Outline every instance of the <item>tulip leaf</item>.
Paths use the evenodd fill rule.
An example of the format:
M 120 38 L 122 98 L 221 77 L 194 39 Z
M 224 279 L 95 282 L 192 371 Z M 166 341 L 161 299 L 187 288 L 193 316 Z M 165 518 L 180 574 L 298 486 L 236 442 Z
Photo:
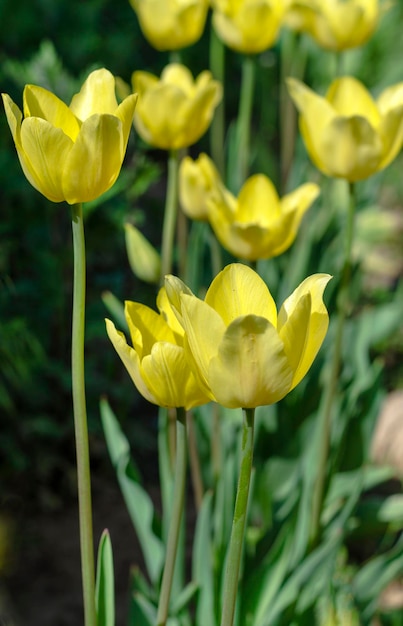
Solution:
M 148 573 L 152 582 L 156 584 L 161 573 L 164 557 L 164 547 L 160 537 L 153 531 L 156 525 L 156 516 L 153 503 L 150 497 L 140 484 L 138 474 L 130 458 L 130 450 L 129 445 L 106 399 L 102 399 L 100 407 L 101 411 L 101 417 L 108 449 L 129 514 L 139 539 Z
M 97 626 L 114 626 L 115 622 L 115 607 L 114 584 L 114 573 L 112 547 L 109 532 L 105 529 L 101 537 L 98 552 L 96 579 L 96 604 Z
M 203 626 L 203 624 L 209 624 L 209 626 L 216 626 L 216 621 L 214 611 L 215 598 L 214 597 L 214 575 L 213 552 L 211 542 L 212 518 L 212 492 L 207 492 L 204 497 L 197 521 L 193 546 L 192 562 L 193 568 L 193 578 L 199 589 L 196 611 L 196 624 Z

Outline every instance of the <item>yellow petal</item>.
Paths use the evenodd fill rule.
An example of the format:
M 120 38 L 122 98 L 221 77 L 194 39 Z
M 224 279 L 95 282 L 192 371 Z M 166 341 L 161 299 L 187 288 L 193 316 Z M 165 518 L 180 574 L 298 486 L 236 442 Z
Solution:
M 323 301 L 323 292 L 332 276 L 325 274 L 316 274 L 309 277 L 302 282 L 283 304 L 279 312 L 278 327 L 279 334 L 284 344 L 284 349 L 294 373 L 292 384 L 292 389 L 300 382 L 309 369 L 325 337 L 329 322 L 328 313 Z
M 378 109 L 371 95 L 360 81 L 350 76 L 346 76 L 335 80 L 331 85 L 326 95 L 326 98 L 338 115 L 349 117 L 354 116 L 360 116 L 367 119 L 374 128 L 378 126 L 380 121 L 380 117 Z
M 211 359 L 217 352 L 218 346 L 225 331 L 225 325 L 219 314 L 214 311 L 208 304 L 194 296 L 190 296 L 186 294 L 182 293 L 180 297 L 182 318 L 188 344 L 195 363 L 195 368 L 197 368 L 204 383 L 208 386 L 208 373 L 209 363 Z
M 140 303 L 128 301 L 125 304 L 125 315 L 132 338 L 133 344 L 142 360 L 147 355 L 151 353 L 153 346 L 156 342 L 163 341 L 175 344 L 175 337 L 172 330 L 169 327 L 164 318 L 149 307 Z
M 24 104 L 24 114 L 25 118 L 32 116 L 41 118 L 49 122 L 52 126 L 62 129 L 64 133 L 74 141 L 76 138 L 80 129 L 80 123 L 68 106 L 52 93 L 45 89 L 34 85 L 27 85 L 24 90 L 23 98 Z
M 65 198 L 62 183 L 63 172 L 74 145 L 69 137 L 60 129 L 53 126 L 43 119 L 35 117 L 29 117 L 23 121 L 21 128 L 21 149 L 20 160 L 25 174 L 31 184 L 47 198 L 54 202 L 62 202 Z
M 403 81 L 386 89 L 381 93 L 376 102 L 381 115 L 385 115 L 386 114 L 393 109 L 400 108 L 403 104 Z
M 265 319 L 252 315 L 248 315 L 234 321 L 227 329 L 218 349 L 217 356 L 211 360 L 208 373 L 208 378 L 212 392 L 219 403 L 228 408 L 251 408 L 276 402 L 286 395 L 290 388 L 292 377 L 292 372 L 283 348 L 283 343 L 280 339 L 275 328 Z
M 273 326 L 277 326 L 277 312 L 275 303 L 267 286 L 257 273 L 245 265 L 235 263 L 229 265 L 215 277 L 208 290 L 204 301 L 211 306 L 221 317 L 226 327 L 238 317 L 250 314 L 263 317 L 270 321 Z
M 278 194 L 273 184 L 269 178 L 261 174 L 256 174 L 247 180 L 241 189 L 238 198 L 238 205 L 235 218 L 238 223 L 253 224 L 258 224 L 262 226 L 266 226 L 272 221 L 278 217 L 280 213 L 280 206 Z
M 172 330 L 176 337 L 176 342 L 181 345 L 180 341 L 182 340 L 184 333 L 183 328 L 179 322 L 177 316 L 172 308 L 170 301 L 169 301 L 165 287 L 161 287 L 158 293 L 157 298 L 157 307 L 163 317 L 168 325 Z
M 80 132 L 67 160 L 63 178 L 63 188 L 66 201 L 71 204 L 78 202 L 84 202 L 92 200 L 98 197 L 110 188 L 114 183 L 119 175 L 124 155 L 125 146 L 123 146 L 122 123 L 118 118 L 112 115 L 93 115 L 82 124 Z
M 157 251 L 142 233 L 130 223 L 126 223 L 124 227 L 125 229 L 125 237 L 126 249 L 130 266 L 134 274 L 142 280 L 149 283 L 158 283 L 160 274 L 161 264 L 160 257 Z
M 114 114 L 118 106 L 115 94 L 115 80 L 113 75 L 107 69 L 100 69 L 92 72 L 87 78 L 83 84 L 79 93 L 73 96 L 70 106 L 70 110 L 81 120 L 83 121 L 95 114 Z
M 17 148 L 21 149 L 21 137 L 20 137 L 22 118 L 22 114 L 19 108 L 13 101 L 8 94 L 3 93 L 2 96 L 3 101 L 6 115 L 7 119 L 12 135 L 15 144 Z
M 165 342 L 159 342 L 154 345 L 150 355 L 144 358 L 141 365 L 142 374 L 147 386 L 158 400 L 159 406 L 172 407 L 183 407 L 187 409 L 210 401 L 210 398 L 205 395 L 198 386 L 194 377 L 189 368 L 189 364 L 186 359 L 184 349 Z
M 127 97 L 119 106 L 115 111 L 115 115 L 121 120 L 122 124 L 122 140 L 123 148 L 125 151 L 126 148 L 130 132 L 133 121 L 133 118 L 138 97 L 137 94 L 132 94 Z
M 377 169 L 382 169 L 385 167 L 397 156 L 401 149 L 403 141 L 403 105 L 387 112 L 382 119 L 378 130 L 383 143 L 383 155 Z
M 352 117 L 348 118 L 338 117 L 322 132 L 320 151 L 321 161 L 326 164 L 326 168 L 333 176 L 345 178 L 350 181 L 356 181 L 364 179 L 370 176 L 379 169 L 379 165 L 382 157 L 383 149 L 381 138 L 367 120 L 361 117 Z
M 140 394 L 147 400 L 154 404 L 158 404 L 157 400 L 147 387 L 140 373 L 140 360 L 138 355 L 135 350 L 128 345 L 123 334 L 123 333 L 117 331 L 114 325 L 110 320 L 106 319 L 106 326 L 108 335 L 116 351 L 120 357 Z

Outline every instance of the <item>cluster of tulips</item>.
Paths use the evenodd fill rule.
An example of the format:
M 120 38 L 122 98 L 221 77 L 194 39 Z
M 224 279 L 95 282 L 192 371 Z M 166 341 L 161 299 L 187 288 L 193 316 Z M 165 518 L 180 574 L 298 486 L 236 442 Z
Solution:
M 281 255 L 295 242 L 303 217 L 320 193 L 319 185 L 309 181 L 281 196 L 266 173 L 249 174 L 250 105 L 238 119 L 238 153 L 230 156 L 236 164 L 236 176 L 226 175 L 221 143 L 211 156 L 201 152 L 194 160 L 185 150 L 197 143 L 213 123 L 216 136 L 223 132 L 216 123 L 223 110 L 223 77 L 206 70 L 195 78 L 189 69 L 177 61 L 169 63 L 158 77 L 143 71 L 133 72 L 132 87 L 119 85 L 126 94 L 118 105 L 114 77 L 106 68 L 93 71 L 68 106 L 44 88 L 27 84 L 23 97 L 23 114 L 7 94 L 3 94 L 5 110 L 23 172 L 32 185 L 50 201 L 72 205 L 75 272 L 73 323 L 73 393 L 76 428 L 85 614 L 85 626 L 100 626 L 99 605 L 95 603 L 83 357 L 85 284 L 84 240 L 81 204 L 98 198 L 114 184 L 122 166 L 132 125 L 145 143 L 169 152 L 168 184 L 160 262 L 150 279 L 160 283 L 157 299 L 158 312 L 141 303 L 128 301 L 124 310 L 131 342 L 107 319 L 107 334 L 141 395 L 153 404 L 177 411 L 177 464 L 185 474 L 183 446 L 187 445 L 181 429 L 186 428 L 186 411 L 211 402 L 230 409 L 243 408 L 244 424 L 241 467 L 224 584 L 221 626 L 233 626 L 252 468 L 254 409 L 280 401 L 305 378 L 324 340 L 330 319 L 322 296 L 331 276 L 323 272 L 306 277 L 278 309 L 264 280 L 256 270 L 258 262 Z M 174 53 L 200 40 L 210 10 L 217 57 L 225 47 L 244 55 L 243 94 L 253 89 L 253 63 L 256 56 L 275 45 L 284 27 L 312 38 L 321 48 L 338 53 L 364 44 L 374 32 L 385 9 L 375 0 L 211 0 L 130 0 L 145 38 L 158 50 Z M 391 86 L 374 99 L 365 86 L 352 76 L 338 76 L 323 97 L 295 77 L 288 77 L 287 90 L 299 113 L 300 132 L 312 162 L 325 176 L 343 179 L 349 183 L 351 201 L 344 268 L 338 284 L 338 324 L 323 429 L 328 432 L 345 317 L 354 215 L 354 184 L 385 168 L 397 156 L 403 144 L 403 83 Z M 208 223 L 220 245 L 237 261 L 219 269 L 203 298 L 172 273 L 178 205 L 189 219 Z M 184 482 L 180 479 L 173 495 L 178 508 L 172 519 L 156 620 L 158 626 L 169 623 L 169 604 L 183 505 Z M 131 251 L 134 266 L 140 259 L 145 277 L 159 255 L 138 233 Z M 329 443 L 325 435 L 316 506 L 323 500 L 323 468 Z

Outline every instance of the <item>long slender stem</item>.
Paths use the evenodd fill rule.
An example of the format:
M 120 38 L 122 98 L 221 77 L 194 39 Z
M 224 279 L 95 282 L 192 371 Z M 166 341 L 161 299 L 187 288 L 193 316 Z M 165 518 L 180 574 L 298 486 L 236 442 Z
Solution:
M 92 521 L 91 488 L 88 434 L 86 409 L 84 367 L 85 292 L 86 288 L 85 265 L 85 246 L 82 209 L 81 204 L 72 205 L 72 223 L 74 262 L 73 308 L 72 321 L 72 387 L 75 433 L 78 489 L 81 560 L 85 626 L 96 626 L 95 591 L 94 556 Z
M 356 200 L 354 183 L 349 183 L 349 193 L 350 197 L 345 237 L 344 260 L 337 300 L 337 321 L 335 337 L 333 344 L 333 352 L 328 381 L 325 389 L 320 417 L 319 440 L 318 452 L 319 454 L 317 479 L 313 496 L 313 504 L 311 534 L 311 547 L 317 545 L 320 533 L 320 519 L 324 497 L 327 464 L 330 445 L 332 416 L 334 401 L 337 389 L 341 358 L 344 326 L 349 306 L 349 283 L 351 271 L 351 258 L 354 230 L 354 220 Z
M 173 253 L 175 232 L 177 216 L 178 202 L 178 171 L 179 165 L 178 152 L 175 150 L 171 150 L 168 159 L 168 175 L 166 201 L 163 226 L 161 258 L 161 284 L 163 283 L 165 275 L 171 273 L 173 262 Z
M 233 191 L 237 193 L 247 177 L 249 168 L 250 154 L 251 119 L 254 91 L 255 77 L 255 59 L 251 56 L 245 56 L 242 65 L 242 75 L 241 92 L 238 116 L 237 125 L 237 142 L 236 146 L 237 154 L 237 161 L 235 171 L 235 178 L 233 182 Z
M 225 161 L 224 154 L 225 132 L 225 91 L 223 99 L 217 107 L 214 115 L 210 129 L 210 146 L 212 158 L 222 178 L 224 178 L 225 174 Z M 224 87 L 225 71 L 225 48 L 223 42 L 216 34 L 213 28 L 211 28 L 210 35 L 210 68 L 214 78 L 220 82 Z
M 164 569 L 161 586 L 157 616 L 157 626 L 165 626 L 168 618 L 170 596 L 174 574 L 176 558 L 184 504 L 186 477 L 187 449 L 186 420 L 186 413 L 184 409 L 178 407 L 177 412 L 177 439 L 175 469 L 173 501 L 169 531 L 168 533 L 166 559 Z
M 242 455 L 235 506 L 226 571 L 224 585 L 224 600 L 221 621 L 221 626 L 232 626 L 235 612 L 240 567 L 247 514 L 248 500 L 252 468 L 253 458 L 254 418 L 254 409 L 243 409 Z

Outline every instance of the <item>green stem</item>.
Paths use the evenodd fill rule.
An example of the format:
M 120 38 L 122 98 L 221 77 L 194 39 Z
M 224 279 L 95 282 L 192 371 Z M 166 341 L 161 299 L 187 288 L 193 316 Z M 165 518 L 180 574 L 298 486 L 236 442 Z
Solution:
M 243 409 L 243 420 L 242 453 L 235 507 L 224 584 L 224 601 L 221 620 L 221 626 L 232 626 L 235 612 L 240 566 L 243 547 L 245 527 L 246 525 L 248 501 L 253 459 L 254 409 Z
M 225 94 L 224 92 L 223 99 L 217 107 L 215 111 L 210 130 L 210 146 L 212 158 L 222 178 L 225 176 L 225 161 L 224 154 L 225 132 Z M 220 82 L 224 88 L 225 70 L 225 47 L 222 41 L 216 34 L 213 28 L 210 29 L 210 68 L 214 78 Z
M 91 487 L 88 434 L 86 408 L 84 370 L 85 297 L 86 286 L 85 267 L 85 246 L 82 208 L 81 204 L 72 205 L 72 223 L 74 262 L 73 308 L 72 319 L 72 387 L 75 433 L 78 491 L 81 562 L 85 626 L 96 626 L 94 558 L 92 520 Z
M 162 285 L 165 275 L 171 273 L 173 262 L 173 251 L 177 216 L 178 204 L 178 174 L 179 162 L 177 150 L 171 150 L 168 159 L 168 170 L 167 191 L 163 226 L 162 239 L 161 262 L 161 274 L 160 281 Z
M 242 65 L 242 74 L 241 91 L 237 125 L 237 136 L 236 147 L 237 159 L 235 171 L 235 178 L 233 182 L 233 191 L 237 193 L 245 181 L 248 175 L 250 158 L 250 146 L 251 120 L 255 79 L 255 58 L 251 56 L 245 56 Z
M 351 259 L 354 230 L 354 221 L 356 198 L 354 183 L 349 183 L 349 192 L 350 198 L 347 219 L 344 254 L 344 260 L 337 300 L 337 317 L 335 337 L 333 344 L 333 352 L 329 376 L 325 390 L 322 405 L 320 411 L 320 420 L 318 454 L 318 472 L 313 497 L 313 502 L 311 540 L 311 547 L 316 547 L 320 534 L 320 519 L 324 500 L 328 458 L 330 446 L 333 407 L 337 389 L 341 360 L 344 324 L 348 313 L 349 303 L 349 285 L 351 270 Z
M 182 408 L 177 408 L 177 440 L 174 485 L 173 501 L 170 524 L 168 535 L 167 544 L 166 558 L 162 580 L 157 616 L 157 626 L 165 626 L 168 618 L 170 596 L 174 574 L 176 558 L 184 504 L 186 477 L 187 449 L 186 420 L 186 411 Z

